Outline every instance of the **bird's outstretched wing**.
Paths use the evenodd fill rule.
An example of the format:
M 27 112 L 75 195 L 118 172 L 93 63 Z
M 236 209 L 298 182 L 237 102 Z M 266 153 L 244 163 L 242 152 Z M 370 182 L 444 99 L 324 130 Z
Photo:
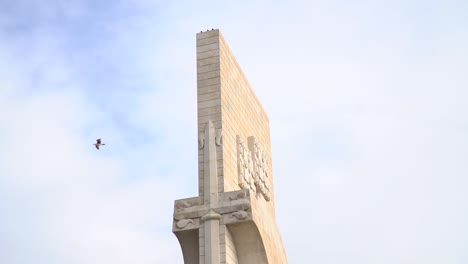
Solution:
M 96 149 L 99 150 L 99 145 L 97 144 L 95 144 Z
M 101 144 L 101 138 L 100 138 L 96 140 L 97 144 Z

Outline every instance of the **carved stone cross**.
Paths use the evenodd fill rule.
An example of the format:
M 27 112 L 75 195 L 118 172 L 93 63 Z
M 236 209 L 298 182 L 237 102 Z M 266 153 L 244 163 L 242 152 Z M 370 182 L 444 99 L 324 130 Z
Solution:
M 218 186 L 218 180 L 216 150 L 217 145 L 221 145 L 221 133 L 217 133 L 210 119 L 205 126 L 204 136 L 199 139 L 199 149 L 203 149 L 204 155 L 204 193 L 203 197 L 196 197 L 178 200 L 175 201 L 173 232 L 197 229 L 204 234 L 200 236 L 200 243 L 205 243 L 199 248 L 204 248 L 204 252 L 199 253 L 204 256 L 205 263 L 220 263 L 220 225 L 227 225 L 244 221 L 252 220 L 252 216 L 249 210 L 251 207 L 250 190 L 240 190 L 236 191 L 219 193 Z

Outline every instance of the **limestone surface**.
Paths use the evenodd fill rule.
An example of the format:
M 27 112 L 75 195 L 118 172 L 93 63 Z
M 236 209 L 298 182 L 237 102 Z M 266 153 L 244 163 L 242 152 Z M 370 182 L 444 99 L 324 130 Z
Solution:
M 210 30 L 196 35 L 197 56 L 198 147 L 199 175 L 199 197 L 176 200 L 174 204 L 173 231 L 181 244 L 185 264 L 216 264 L 220 263 L 239 264 L 286 264 L 287 260 L 281 237 L 276 224 L 269 124 L 269 119 L 227 44 L 219 30 Z

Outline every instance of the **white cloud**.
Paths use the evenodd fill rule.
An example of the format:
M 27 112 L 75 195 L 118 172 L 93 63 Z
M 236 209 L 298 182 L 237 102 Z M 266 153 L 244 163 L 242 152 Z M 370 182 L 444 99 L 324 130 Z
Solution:
M 99 152 L 95 151 L 89 138 L 84 138 L 80 132 L 92 116 L 83 100 L 77 95 L 55 94 L 47 96 L 40 96 L 24 101 L 10 101 L 2 115 L 2 133 L 1 144 L 3 148 L 0 170 L 2 201 L 2 218 L 1 222 L 3 253 L 2 258 L 10 263 L 29 263 L 33 261 L 37 263 L 128 263 L 134 261 L 141 263 L 160 262 L 170 262 L 173 258 L 166 242 L 169 236 L 161 232 L 162 226 L 166 228 L 170 222 L 170 217 L 163 217 L 172 214 L 172 203 L 166 200 L 167 194 L 176 193 L 175 182 L 161 179 L 156 175 L 126 184 L 124 178 L 130 169 L 128 164 L 118 156 L 109 156 L 105 147 Z M 157 255 L 154 249 L 162 250 Z
M 416 16 L 414 6 L 400 2 L 375 5 L 318 1 L 305 3 L 301 1 L 286 4 L 264 1 L 225 5 L 208 1 L 195 4 L 161 5 L 141 0 L 138 6 L 122 16 L 129 4 L 124 2 L 109 10 L 103 17 L 96 15 L 106 8 L 77 2 L 58 8 L 49 5 L 28 20 L 20 14 L 36 14 L 35 10 L 18 11 L 12 20 L 4 17 L 0 45 L 0 212 L 0 263 L 183 263 L 178 243 L 171 232 L 172 200 L 196 195 L 196 188 L 195 32 L 214 27 L 221 29 L 268 113 L 271 120 L 277 215 L 290 263 L 381 263 L 465 263 L 466 257 L 468 208 L 465 203 L 468 168 L 465 161 L 468 149 L 467 91 L 466 19 L 448 2 L 442 5 L 424 4 L 437 10 Z M 103 137 L 107 144 L 100 152 L 92 148 L 95 137 Z M 83 30 L 94 23 L 95 29 Z M 167 12 L 159 18 L 162 8 Z

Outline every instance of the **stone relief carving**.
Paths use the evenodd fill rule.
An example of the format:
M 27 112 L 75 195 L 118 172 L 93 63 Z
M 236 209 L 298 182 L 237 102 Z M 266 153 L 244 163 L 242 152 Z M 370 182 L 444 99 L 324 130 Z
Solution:
M 257 189 L 257 192 L 262 194 L 266 201 L 270 201 L 271 197 L 270 196 L 270 192 L 267 179 L 269 177 L 270 173 L 269 169 L 270 167 L 265 151 L 261 149 L 256 138 L 254 137 L 249 137 L 248 142 L 249 140 L 249 147 L 252 154 L 253 165 L 254 173 L 254 177 L 253 177 L 255 185 Z
M 200 150 L 204 148 L 205 141 L 204 136 L 203 132 L 202 134 L 201 132 L 198 139 L 198 149 Z
M 237 135 L 238 171 L 238 176 L 239 186 L 243 189 L 249 189 L 262 195 L 266 201 L 271 201 L 270 190 L 268 183 L 268 179 L 270 176 L 270 166 L 266 152 L 260 147 L 257 139 L 252 136 L 248 138 L 248 148 L 244 143 L 241 138 Z
M 232 217 L 235 217 L 240 220 L 243 220 L 247 218 L 248 214 L 246 211 L 240 210 L 231 214 Z
M 237 195 L 229 196 L 229 200 L 233 201 L 236 200 L 242 199 L 247 197 L 247 193 L 243 192 L 239 192 L 241 193 L 237 193 Z
M 176 226 L 180 229 L 182 229 L 188 226 L 189 224 L 193 224 L 193 220 L 191 219 L 182 219 L 178 221 L 177 220 Z
M 252 156 L 248 148 L 241 139 L 240 136 L 237 136 L 238 170 L 238 183 L 241 189 L 251 189 L 254 193 L 256 190 L 254 183 L 254 171 L 253 167 Z
M 179 201 L 178 203 L 177 201 L 176 208 L 179 209 L 183 209 L 191 207 L 193 205 L 189 202 L 185 201 Z
M 215 143 L 217 146 L 221 146 L 222 144 L 222 131 L 221 129 L 217 129 L 216 132 L 215 139 Z
M 214 210 L 209 210 L 209 212 L 202 216 L 200 219 L 202 222 L 210 220 L 217 220 L 221 219 L 221 215 Z

